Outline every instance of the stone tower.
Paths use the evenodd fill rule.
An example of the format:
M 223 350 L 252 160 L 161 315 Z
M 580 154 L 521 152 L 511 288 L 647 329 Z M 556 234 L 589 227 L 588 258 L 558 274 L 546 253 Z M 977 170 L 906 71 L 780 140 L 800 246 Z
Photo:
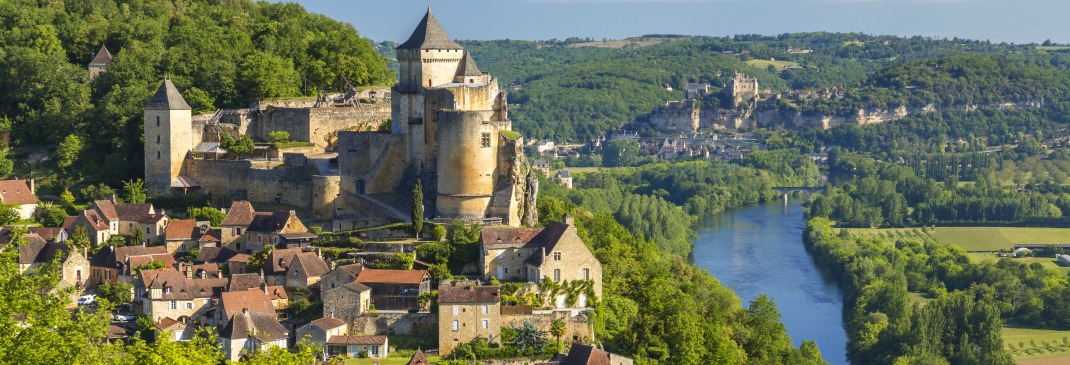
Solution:
M 113 57 L 105 45 L 102 44 L 101 48 L 95 55 L 92 61 L 88 64 L 89 78 L 91 81 L 104 72 L 107 65 L 111 63 Z
M 409 162 L 417 167 L 418 171 L 425 171 L 433 166 L 433 144 L 425 142 L 435 140 L 433 120 L 429 120 L 426 96 L 426 89 L 453 82 L 465 53 L 463 47 L 449 38 L 429 9 L 408 40 L 397 47 L 396 51 L 399 64 L 399 80 L 393 95 L 392 116 L 392 133 L 406 135 Z
M 186 155 L 192 146 L 192 110 L 170 79 L 165 79 L 144 109 L 145 185 L 150 195 L 169 195 L 180 174 Z

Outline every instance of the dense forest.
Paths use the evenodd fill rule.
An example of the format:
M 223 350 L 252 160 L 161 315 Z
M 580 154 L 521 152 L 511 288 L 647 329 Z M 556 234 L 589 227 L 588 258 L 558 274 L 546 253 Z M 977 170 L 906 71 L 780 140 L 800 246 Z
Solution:
M 208 112 L 221 107 L 244 107 L 261 98 L 315 95 L 317 90 L 344 91 L 343 79 L 355 85 L 391 84 L 395 75 L 374 49 L 353 27 L 322 15 L 310 14 L 297 4 L 238 1 L 220 2 L 199 0 L 135 0 L 80 0 L 57 2 L 17 0 L 0 2 L 0 120 L 12 136 L 13 156 L 30 162 L 14 166 L 24 176 L 36 173 L 46 191 L 58 192 L 85 179 L 115 186 L 121 181 L 141 175 L 142 165 L 129 162 L 141 160 L 142 109 L 165 77 L 170 77 L 196 112 Z M 90 83 L 86 66 L 103 44 L 115 55 L 105 74 Z M 57 153 L 66 156 L 53 180 L 41 172 L 56 169 L 48 159 L 30 158 L 40 148 L 63 143 Z

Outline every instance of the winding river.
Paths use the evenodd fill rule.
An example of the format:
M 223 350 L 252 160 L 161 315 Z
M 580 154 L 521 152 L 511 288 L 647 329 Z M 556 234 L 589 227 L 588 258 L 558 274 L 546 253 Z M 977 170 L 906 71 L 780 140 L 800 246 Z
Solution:
M 700 222 L 694 249 L 694 262 L 709 271 L 725 285 L 733 289 L 742 300 L 745 308 L 758 294 L 765 294 L 774 300 L 784 323 L 796 346 L 806 339 L 815 340 L 825 360 L 834 365 L 844 365 L 848 363 L 845 357 L 846 336 L 842 320 L 843 293 L 831 279 L 823 276 L 805 250 L 801 238 L 805 223 L 802 208 L 796 199 L 786 206 L 779 200 L 772 203 L 729 211 L 709 217 Z

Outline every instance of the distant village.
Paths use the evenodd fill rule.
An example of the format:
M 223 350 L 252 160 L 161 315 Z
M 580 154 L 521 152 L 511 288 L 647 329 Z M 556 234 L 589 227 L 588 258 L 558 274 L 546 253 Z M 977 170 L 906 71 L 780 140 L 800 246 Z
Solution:
M 552 334 L 564 344 L 563 350 L 542 364 L 632 364 L 632 360 L 600 349 L 590 315 L 602 296 L 602 265 L 580 238 L 571 217 L 540 223 L 535 204 L 539 182 L 523 152 L 523 137 L 512 131 L 504 95 L 493 75 L 479 71 L 470 54 L 450 39 L 429 10 L 408 40 L 397 47 L 401 79 L 392 89 L 352 89 L 343 95 L 322 94 L 314 100 L 278 100 L 258 102 L 248 108 L 195 115 L 174 83 L 165 79 L 144 109 L 145 187 L 150 196 L 206 195 L 224 217 L 217 225 L 146 203 L 123 202 L 115 197 L 94 201 L 57 227 L 11 226 L 0 228 L 0 249 L 18 250 L 19 272 L 27 276 L 51 262 L 60 264 L 58 290 L 71 289 L 70 308 L 95 309 L 101 287 L 130 287 L 109 326 L 109 341 L 129 341 L 147 320 L 155 337 L 185 342 L 208 331 L 217 335 L 227 360 L 237 361 L 272 347 L 292 348 L 302 341 L 322 347 L 322 359 L 334 357 L 384 359 L 402 345 L 391 340 L 422 338 L 407 364 L 427 364 L 476 339 L 502 345 L 503 331 L 529 327 L 545 338 Z M 416 258 L 420 246 L 444 244 L 442 225 L 480 225 L 475 256 L 458 272 L 435 271 L 442 267 Z M 0 203 L 14 207 L 24 221 L 38 216 L 41 204 L 32 179 L 0 180 Z M 696 140 L 672 139 L 658 145 L 667 153 L 691 154 Z M 106 72 L 112 54 L 103 46 L 88 67 L 92 78 Z M 424 206 L 429 229 L 410 233 L 410 208 Z M 719 156 L 716 144 L 702 145 L 706 155 Z M 531 360 L 497 361 L 497 364 L 529 364 Z M 416 201 L 414 189 L 430 199 Z M 572 153 L 551 147 L 542 152 Z M 626 134 L 606 138 L 634 138 Z

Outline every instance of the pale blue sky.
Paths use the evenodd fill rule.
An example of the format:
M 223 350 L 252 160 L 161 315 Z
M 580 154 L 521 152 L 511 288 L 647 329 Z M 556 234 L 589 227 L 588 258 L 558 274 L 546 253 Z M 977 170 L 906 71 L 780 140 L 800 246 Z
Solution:
M 1047 39 L 1061 43 L 1070 43 L 1070 1 L 1066 0 L 415 0 L 296 0 L 308 9 L 354 25 L 363 36 L 376 40 L 404 41 L 429 5 L 452 38 L 459 39 L 514 39 L 543 40 L 552 38 L 583 37 L 616 39 L 645 34 L 664 33 L 696 35 L 775 34 L 807 31 L 862 32 L 873 34 L 914 35 L 987 39 L 994 42 L 1039 43 Z

